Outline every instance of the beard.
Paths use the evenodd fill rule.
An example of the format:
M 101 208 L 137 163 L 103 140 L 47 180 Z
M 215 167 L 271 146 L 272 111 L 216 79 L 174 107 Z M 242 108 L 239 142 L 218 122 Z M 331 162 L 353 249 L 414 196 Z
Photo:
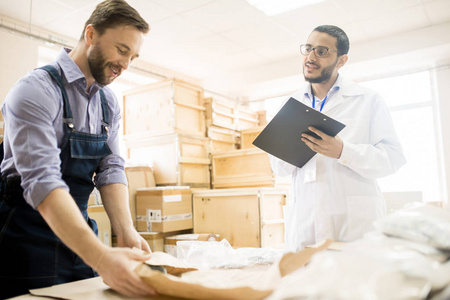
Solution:
M 91 73 L 96 82 L 101 85 L 107 85 L 111 83 L 114 79 L 107 76 L 105 69 L 110 66 L 110 63 L 107 63 L 105 56 L 101 50 L 99 46 L 94 46 L 91 52 L 88 56 L 88 62 Z
M 312 83 L 321 83 L 325 82 L 329 80 L 333 74 L 333 72 L 338 62 L 337 58 L 336 60 L 334 63 L 334 64 L 328 66 L 322 69 L 321 74 L 317 77 L 307 77 L 304 71 L 304 75 L 305 81 Z

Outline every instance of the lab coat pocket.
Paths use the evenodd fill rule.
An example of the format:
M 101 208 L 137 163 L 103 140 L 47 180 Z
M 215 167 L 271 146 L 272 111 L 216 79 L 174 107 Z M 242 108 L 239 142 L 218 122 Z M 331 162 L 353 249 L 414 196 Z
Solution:
M 362 237 L 364 233 L 365 233 L 374 229 L 373 225 L 373 221 L 377 219 L 379 209 L 378 208 L 378 204 L 380 201 L 379 197 L 371 196 L 351 196 L 347 198 L 347 207 L 348 229 L 347 236 L 346 240 L 351 241 Z

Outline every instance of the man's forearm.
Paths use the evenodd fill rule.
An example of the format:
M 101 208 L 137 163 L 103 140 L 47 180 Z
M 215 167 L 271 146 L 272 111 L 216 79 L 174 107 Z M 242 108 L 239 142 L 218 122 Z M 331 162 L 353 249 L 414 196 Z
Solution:
M 63 189 L 58 189 L 53 190 L 43 201 L 37 208 L 37 209 L 54 233 L 73 251 L 82 258 L 84 262 L 95 269 L 97 261 L 106 250 L 106 246 L 100 242 L 91 228 L 90 228 L 80 212 L 78 207 L 69 193 Z
M 128 195 L 128 188 L 125 184 L 116 183 L 115 184 L 111 184 L 100 187 L 99 190 L 101 194 L 102 201 L 109 218 L 110 218 L 111 224 L 115 234 L 118 236 L 123 236 L 127 230 L 134 229 L 129 206 Z

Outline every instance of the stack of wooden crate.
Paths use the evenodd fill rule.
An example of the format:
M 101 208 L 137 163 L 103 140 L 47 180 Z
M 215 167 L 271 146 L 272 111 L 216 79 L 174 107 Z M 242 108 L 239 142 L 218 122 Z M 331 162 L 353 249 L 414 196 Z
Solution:
M 256 112 L 239 105 L 224 103 L 217 99 L 211 98 L 205 100 L 207 133 L 210 140 L 212 189 L 193 191 L 193 203 L 194 233 L 204 233 L 213 232 L 228 240 L 233 247 L 284 247 L 284 222 L 282 209 L 288 195 L 288 188 L 284 186 L 275 187 L 277 181 L 273 174 L 267 153 L 255 147 L 252 143 L 266 125 L 265 114 L 261 112 Z M 233 146 L 233 138 L 237 138 Z M 220 128 L 221 136 L 217 135 Z
M 209 146 L 210 152 L 229 151 L 237 149 L 238 145 L 238 132 L 236 129 L 237 124 L 236 123 L 237 119 L 235 113 L 235 107 L 234 103 L 215 98 L 210 97 L 205 99 L 206 119 L 206 132 L 209 139 Z
M 219 234 L 221 238 L 225 238 L 235 247 L 254 247 L 279 246 L 283 244 L 284 231 L 282 209 L 287 193 L 287 189 L 275 187 L 275 182 L 267 153 L 254 147 L 251 143 L 265 125 L 264 115 L 218 97 L 204 99 L 203 88 L 174 79 L 147 85 L 124 94 L 124 138 L 129 159 L 142 161 L 148 158 L 148 162 L 152 163 L 156 189 L 136 189 L 135 220 L 138 230 L 146 231 L 146 239 L 159 251 L 164 236 L 177 230 L 189 230 L 187 223 L 191 222 L 195 234 Z M 189 212 L 185 197 L 178 201 L 166 200 L 176 198 L 165 194 L 172 190 L 167 186 L 179 186 L 173 191 L 180 192 L 183 186 L 189 186 L 191 194 L 192 219 L 187 218 Z M 160 209 L 148 204 L 148 199 L 156 199 L 155 192 L 163 193 L 159 195 Z M 164 228 L 164 220 L 175 220 L 182 227 L 172 228 L 167 224 Z M 238 226 L 243 218 L 252 226 Z M 209 204 L 217 201 L 211 199 L 229 199 L 214 205 Z M 174 212 L 164 216 L 164 209 Z
M 202 88 L 176 79 L 172 79 L 140 87 L 131 91 L 124 93 L 124 140 L 126 144 L 128 158 L 143 161 L 143 158 L 152 163 L 156 186 L 174 185 L 179 186 L 187 186 L 203 188 L 209 188 L 210 184 L 208 140 L 205 136 L 205 111 Z

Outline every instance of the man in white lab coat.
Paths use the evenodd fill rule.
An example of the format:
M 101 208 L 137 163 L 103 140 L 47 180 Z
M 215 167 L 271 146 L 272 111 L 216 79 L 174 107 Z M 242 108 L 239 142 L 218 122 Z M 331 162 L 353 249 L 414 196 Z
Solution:
M 395 173 L 406 162 L 388 110 L 382 98 L 373 91 L 358 85 L 340 76 L 337 71 L 348 61 L 349 39 L 343 30 L 335 26 L 326 25 L 315 28 L 308 38 L 307 43 L 301 46 L 301 52 L 304 56 L 303 71 L 306 82 L 303 88 L 292 97 L 347 125 L 336 137 L 331 137 L 312 127 L 309 129 L 321 137 L 321 140 L 307 134 L 302 134 L 302 141 L 317 154 L 301 169 L 270 155 L 272 168 L 277 175 L 283 176 L 292 175 L 292 189 L 290 198 L 285 208 L 285 243 L 288 251 L 298 251 L 306 246 L 320 242 L 325 239 L 332 239 L 336 241 L 352 241 L 361 237 L 365 233 L 373 229 L 373 222 L 385 215 L 385 202 L 375 179 Z

